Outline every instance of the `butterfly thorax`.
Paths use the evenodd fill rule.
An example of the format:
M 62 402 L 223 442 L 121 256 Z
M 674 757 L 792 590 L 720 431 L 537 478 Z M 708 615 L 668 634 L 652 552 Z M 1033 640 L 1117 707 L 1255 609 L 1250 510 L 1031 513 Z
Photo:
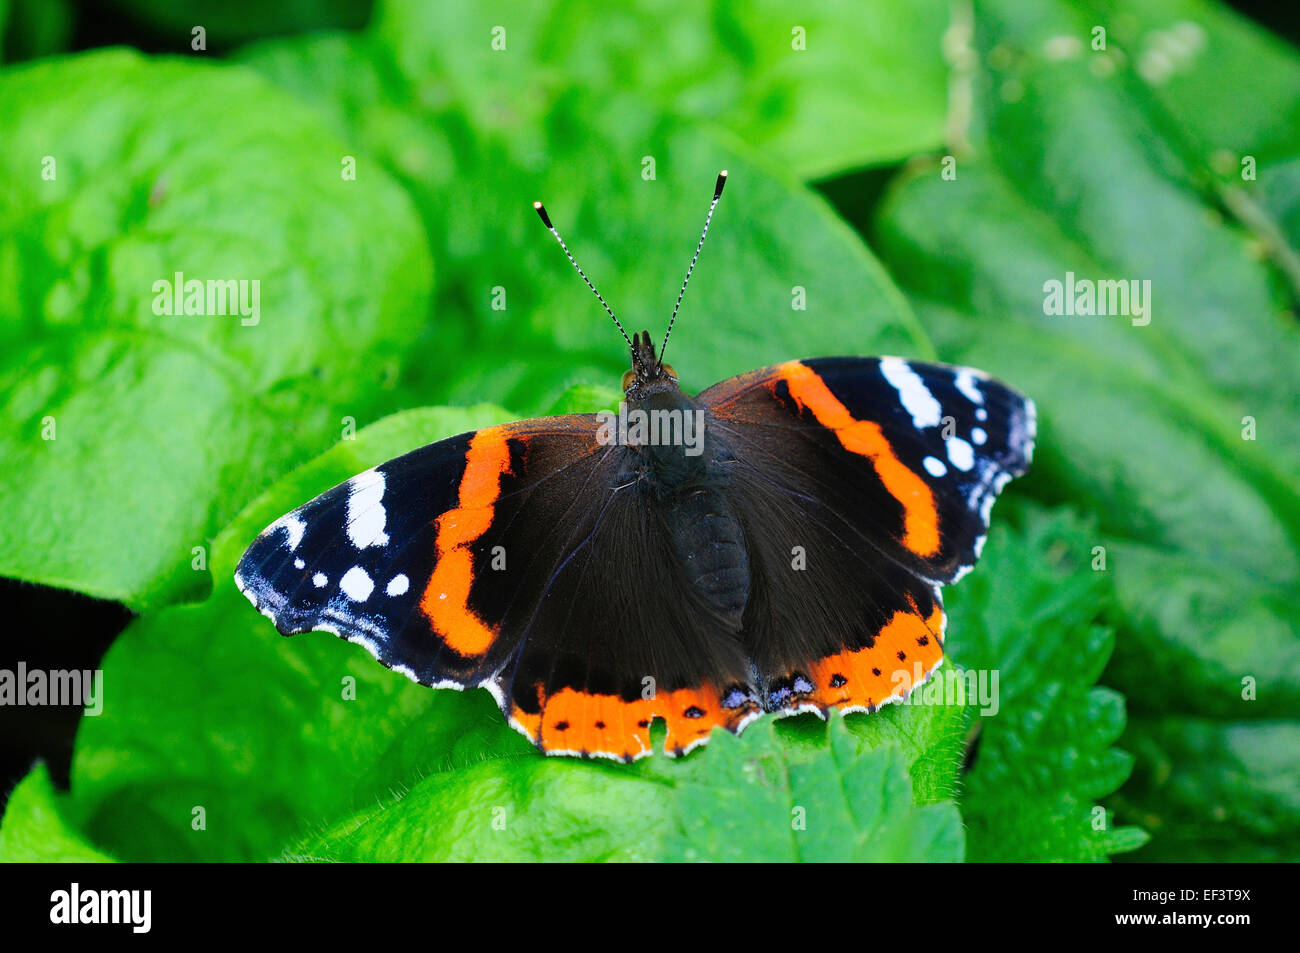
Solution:
M 643 389 L 648 392 L 627 400 L 628 416 L 648 421 L 641 443 L 628 442 L 641 458 L 641 484 L 660 518 L 651 530 L 666 532 L 691 589 L 727 630 L 739 633 L 750 587 L 750 567 L 743 527 L 725 492 L 725 473 L 718 460 L 718 449 L 709 438 L 706 410 L 669 379 Z

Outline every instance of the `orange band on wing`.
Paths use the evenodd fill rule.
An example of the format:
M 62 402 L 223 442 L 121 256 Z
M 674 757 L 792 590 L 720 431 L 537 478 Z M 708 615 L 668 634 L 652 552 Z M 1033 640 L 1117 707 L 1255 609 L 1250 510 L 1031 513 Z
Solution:
M 471 439 L 459 490 L 459 506 L 442 514 L 436 521 L 436 565 L 420 602 L 421 609 L 448 646 L 463 656 L 481 656 L 497 637 L 497 630 L 486 624 L 469 608 L 468 601 L 474 577 L 473 553 L 470 548 L 491 526 L 500 489 L 500 479 L 511 467 L 506 427 L 493 427 L 478 431 Z
M 706 740 L 713 727 L 720 726 L 737 732 L 759 713 L 757 701 L 728 709 L 723 708 L 717 691 L 706 685 L 700 688 L 657 693 L 653 698 L 628 701 L 617 695 L 597 694 L 566 688 L 548 697 L 539 692 L 540 712 L 528 714 L 516 705 L 511 706 L 511 723 L 544 751 L 611 757 L 632 760 L 651 752 L 650 726 L 655 717 L 662 718 L 666 724 L 665 750 L 672 755 L 679 755 Z
M 885 488 L 902 504 L 904 511 L 904 533 L 901 543 L 922 558 L 935 556 L 940 548 L 938 514 L 933 493 L 925 481 L 901 462 L 879 426 L 873 422 L 856 420 L 836 397 L 817 373 L 802 363 L 796 361 L 780 365 L 777 378 L 786 381 L 792 396 L 800 405 L 810 410 L 820 424 L 834 431 L 844 449 L 870 459 Z
M 927 619 L 911 612 L 896 612 L 888 623 L 876 634 L 874 644 L 869 648 L 845 651 L 821 660 L 813 666 L 809 676 L 815 688 L 809 700 L 823 708 L 864 708 L 872 710 L 901 693 L 904 697 L 926 678 L 942 658 L 943 611 L 937 605 Z

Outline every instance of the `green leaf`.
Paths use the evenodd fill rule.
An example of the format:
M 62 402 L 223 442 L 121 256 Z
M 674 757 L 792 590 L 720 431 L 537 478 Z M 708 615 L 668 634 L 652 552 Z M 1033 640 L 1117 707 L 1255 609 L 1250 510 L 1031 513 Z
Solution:
M 1156 719 L 1241 729 L 1285 718 L 1291 727 L 1300 697 L 1300 631 L 1292 607 L 1300 576 L 1300 420 L 1294 413 L 1294 368 L 1300 365 L 1300 331 L 1288 306 L 1297 300 L 1294 215 L 1300 139 L 1294 131 L 1300 56 L 1227 12 L 1192 0 L 1148 0 L 1137 4 L 1000 2 L 983 6 L 977 32 L 975 154 L 959 160 L 955 181 L 944 181 L 936 167 L 919 166 L 898 179 L 874 220 L 878 246 L 946 359 L 981 366 L 1020 386 L 1038 402 L 1042 422 L 1035 471 L 1022 487 L 1047 503 L 1069 502 L 1096 519 L 1089 550 L 1113 580 L 1120 638 L 1105 680 L 1128 695 L 1135 718 L 1123 743 L 1139 754 L 1139 779 L 1171 741 L 1150 726 Z M 1142 856 L 1210 859 L 1215 799 L 1188 795 L 1167 815 L 1160 813 L 1156 786 L 1137 779 L 1112 801 L 1126 821 L 1149 825 L 1156 841 Z M 1151 280 L 1150 324 L 1119 316 L 1062 316 L 1045 314 L 1046 281 L 1078 278 Z M 1172 757 L 1170 785 L 1191 793 L 1230 790 L 1236 769 L 1229 758 Z M 1232 856 L 1269 856 L 1258 827 L 1238 824 Z M 1083 736 L 1112 737 L 1106 695 L 1094 695 Z M 1271 762 L 1260 747 L 1243 745 L 1234 752 L 1243 769 L 1272 777 Z M 1242 181 L 1236 153 L 1255 153 L 1261 181 Z M 1107 51 L 1091 50 L 1092 27 L 1108 27 Z M 987 848 L 972 820 L 971 856 Z M 969 819 L 978 798 L 963 805 Z
M 668 838 L 666 860 L 854 862 L 961 861 L 965 839 L 956 806 L 951 801 L 917 806 L 903 751 L 894 745 L 864 746 L 846 729 L 840 716 L 830 717 L 829 743 L 819 746 L 814 757 L 794 761 L 775 745 L 774 724 L 760 721 L 738 738 L 716 732 L 710 744 L 710 757 L 678 783 L 675 804 L 678 832 Z
M 622 392 L 605 387 L 580 385 L 565 392 L 548 411 L 548 415 L 561 415 L 577 413 L 593 413 L 603 410 L 616 411 L 618 405 L 624 396 Z
M 833 718 L 830 728 L 810 715 L 776 724 L 767 718 L 749 727 L 739 739 L 719 729 L 704 750 L 679 762 L 656 756 L 630 766 L 507 753 L 434 768 L 427 777 L 286 850 L 285 859 L 347 861 L 450 860 L 567 860 L 898 859 L 961 860 L 962 833 L 952 794 L 964 720 L 960 682 L 935 679 L 957 693 L 957 703 L 899 706 L 869 717 Z M 756 764 L 762 764 L 774 783 L 749 792 Z M 792 808 L 803 807 L 807 831 L 794 834 Z
M 1279 464 L 1275 424 L 1288 414 L 1282 399 L 1253 409 L 1271 431 L 1267 442 L 1242 440 L 1240 404 L 1197 374 L 1181 369 L 1150 326 L 1140 327 L 1116 317 L 1047 317 L 1042 312 L 1044 282 L 1072 271 L 1082 276 L 1111 274 L 1017 193 L 1009 180 L 972 161 L 949 183 L 933 172 L 919 172 L 898 182 L 877 223 L 882 249 L 901 282 L 918 296 L 923 319 L 946 360 L 979 366 L 1009 381 L 1037 400 L 1041 422 L 1035 469 L 1024 487 L 1049 503 L 1068 501 L 1096 515 L 1102 544 L 1112 555 L 1124 625 L 1145 635 L 1120 641 L 1123 670 L 1136 678 L 1115 683 L 1131 695 L 1155 693 L 1177 705 L 1235 705 L 1242 672 L 1270 681 L 1277 704 L 1300 697 L 1288 674 L 1300 666 L 1300 632 L 1284 602 L 1300 580 L 1300 560 L 1295 543 L 1298 496 Z M 1253 619 L 1256 628 L 1236 648 L 1235 667 L 1225 644 L 1181 623 L 1198 618 L 1207 604 L 1223 619 L 1235 613 Z M 1169 653 L 1219 656 L 1195 665 L 1196 682 L 1152 682 L 1140 673 L 1171 667 Z
M 989 92 L 983 99 L 988 155 L 1028 205 L 1051 209 L 1055 225 L 1097 263 L 1083 277 L 1149 279 L 1152 287 L 1151 325 L 1130 328 L 1133 347 L 1155 353 L 1168 376 L 1186 374 L 1228 400 L 1224 422 L 1238 428 L 1243 413 L 1268 422 L 1268 449 L 1237 446 L 1291 483 L 1290 517 L 1295 528 L 1294 487 L 1300 480 L 1300 416 L 1283 411 L 1294 392 L 1289 379 L 1300 362 L 1300 330 L 1248 235 L 1226 225 L 1208 204 L 1203 184 L 1177 141 L 1170 141 L 1162 124 L 1141 107 L 1140 80 L 1120 65 L 1109 76 L 1098 76 L 1086 48 L 1064 58 L 1047 54 L 1053 35 L 1086 37 L 1096 17 L 1061 4 L 1022 0 L 1001 0 L 986 5 L 977 42 L 992 64 L 984 80 Z M 1011 47 L 1020 55 L 992 56 L 994 46 Z M 1007 84 L 1014 84 L 1015 97 L 1006 96 Z
M 428 250 L 407 198 L 378 171 L 348 182 L 339 173 L 347 149 L 304 107 L 248 71 L 108 51 L 12 69 L 0 77 L 0 110 L 7 118 L 0 174 L 12 187 L 0 195 L 0 388 L 4 395 L 0 448 L 7 470 L 0 501 L 11 516 L 0 528 L 0 574 L 125 602 L 137 610 L 204 594 L 208 573 L 195 569 L 196 553 L 269 479 L 336 440 L 347 416 L 366 423 L 385 404 L 399 348 L 423 330 L 430 278 Z M 193 279 L 258 281 L 258 313 L 244 316 L 228 302 L 224 314 L 157 314 L 158 283 L 179 273 Z M 244 117 L 236 128 L 214 137 L 233 113 Z
M 73 27 L 73 14 L 68 0 L 0 0 L 0 62 L 9 63 L 52 55 L 66 49 L 71 38 Z
M 113 859 L 95 848 L 65 818 L 64 796 L 55 790 L 46 765 L 42 762 L 37 764 L 10 794 L 0 824 L 0 862 L 107 862 Z
M 1262 163 L 1293 157 L 1300 151 L 1300 57 L 1295 49 L 1228 5 L 1198 0 L 1140 0 L 1136 2 L 1093 0 L 1080 4 L 1109 26 L 1108 46 L 1120 45 L 1151 98 L 1169 111 L 1187 141 L 1208 162 L 1216 151 L 1226 150 L 1233 161 L 1249 153 Z M 1247 87 L 1252 93 L 1247 97 L 1240 92 Z
M 1300 53 L 1229 7 L 1196 0 L 1148 0 L 1123 6 L 1123 16 L 1114 0 L 1098 0 L 1093 5 L 1100 17 L 1113 24 L 1114 37 L 1131 56 L 1138 82 L 1130 85 L 1135 101 L 1167 133 L 1191 165 L 1198 184 L 1217 198 L 1229 215 L 1255 236 L 1254 250 L 1267 257 L 1283 275 L 1294 303 L 1300 300 Z
M 556 89 L 548 69 L 518 52 L 500 60 L 536 97 L 544 97 L 547 109 L 484 113 L 473 85 L 461 90 L 458 75 L 432 60 L 415 79 L 403 76 L 387 51 L 371 38 L 326 37 L 260 44 L 247 51 L 244 60 L 319 108 L 405 183 L 421 210 L 441 270 L 437 310 L 460 318 L 459 330 L 441 334 L 412 365 L 421 393 L 454 404 L 488 393 L 525 413 L 541 412 L 572 385 L 600 381 L 615 385 L 628 365 L 626 349 L 530 206 L 541 196 L 577 258 L 630 330 L 665 327 L 701 225 L 717 170 L 727 167 L 731 184 L 715 216 L 670 346 L 685 387 L 699 389 L 758 366 L 813 354 L 882 352 L 927 355 L 929 348 L 905 301 L 874 258 L 819 197 L 779 176 L 739 143 L 656 118 L 638 97 L 596 95 L 580 86 Z M 657 178 L 647 181 L 640 175 L 647 153 L 656 160 Z
M 978 571 L 949 596 L 949 649 L 960 664 L 991 690 L 982 695 L 972 766 L 964 780 L 961 802 L 971 861 L 1094 861 L 1141 846 L 1147 836 L 1136 828 L 1114 828 L 1113 817 L 1095 803 L 1118 788 L 1130 773 L 1132 758 L 1112 746 L 1125 728 L 1124 698 L 1110 689 L 1093 687 L 1114 646 L 1114 634 L 1094 621 L 1111 598 L 1108 578 L 1090 567 L 1090 548 L 1095 535 L 1069 515 L 1025 508 L 1023 529 L 1014 533 L 995 525 Z
M 194 41 L 193 30 L 200 24 L 206 30 L 204 50 L 223 50 L 258 37 L 339 28 L 360 28 L 367 22 L 375 0 L 302 0 L 287 4 L 268 4 L 252 0 L 191 0 L 182 6 L 163 0 L 105 0 L 106 5 L 116 8 L 118 15 L 146 27 L 150 34 L 189 48 Z
M 1118 813 L 1151 829 L 1153 840 L 1134 859 L 1146 861 L 1300 861 L 1300 776 L 1295 769 L 1295 753 L 1300 747 L 1300 726 L 1294 721 L 1225 721 L 1157 716 L 1134 718 L 1123 740 L 1139 758 L 1133 779 L 1114 801 Z
M 943 141 L 947 85 L 941 38 L 948 24 L 947 3 L 875 0 L 864 8 L 822 0 L 802 5 L 796 14 L 776 0 L 722 0 L 707 4 L 667 0 L 641 6 L 614 7 L 598 2 L 452 2 L 435 7 L 407 0 L 386 3 L 376 22 L 377 35 L 395 50 L 403 71 L 422 87 L 451 85 L 478 122 L 507 125 L 520 114 L 542 119 L 556 91 L 575 88 L 598 91 L 619 109 L 608 121 L 656 122 L 633 103 L 645 103 L 671 119 L 718 124 L 802 179 L 809 179 L 937 148 Z
M 1105 510 L 1103 526 L 1140 540 L 1160 534 L 1160 542 L 1221 557 L 1280 581 L 1293 578 L 1300 564 L 1291 549 L 1300 517 L 1295 490 L 1273 451 L 1274 431 L 1267 447 L 1241 438 L 1241 406 L 1197 374 L 1180 367 L 1154 315 L 1150 326 L 1135 326 L 1126 317 L 1045 316 L 1044 283 L 1072 272 L 1079 276 L 1133 275 L 1106 266 L 1021 195 L 1008 179 L 973 161 L 951 182 L 941 181 L 934 167 L 899 180 L 876 222 L 881 246 L 896 276 L 913 293 L 938 307 L 926 312 L 926 324 L 949 360 L 967 360 L 1000 374 L 1035 398 L 1046 420 L 1036 471 L 1058 485 L 1056 498 L 1080 500 Z M 1270 429 L 1285 416 L 1280 399 L 1254 408 Z M 1118 414 L 1132 424 L 1124 429 L 1112 425 Z

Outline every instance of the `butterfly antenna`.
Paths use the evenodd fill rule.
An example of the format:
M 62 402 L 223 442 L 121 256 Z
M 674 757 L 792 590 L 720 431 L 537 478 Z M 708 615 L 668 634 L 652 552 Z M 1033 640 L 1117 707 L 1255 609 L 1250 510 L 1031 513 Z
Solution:
M 659 357 L 661 362 L 677 315 L 681 305 L 686 288 L 703 246 L 714 211 L 721 197 L 728 173 L 724 168 L 719 174 L 716 181 L 714 195 L 708 211 L 702 233 L 689 265 L 675 304 L 660 352 Z
M 544 225 L 551 233 L 559 244 L 569 261 L 612 319 L 628 345 L 632 347 L 632 342 L 621 323 L 610 307 L 578 264 L 560 235 L 553 225 L 542 202 L 538 201 L 533 204 Z

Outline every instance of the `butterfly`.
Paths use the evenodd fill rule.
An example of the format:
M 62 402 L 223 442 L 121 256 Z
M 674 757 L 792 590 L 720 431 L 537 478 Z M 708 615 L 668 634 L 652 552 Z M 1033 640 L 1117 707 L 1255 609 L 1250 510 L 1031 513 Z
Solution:
M 957 581 L 978 560 L 996 495 L 1031 462 L 1036 421 L 1033 402 L 978 370 L 886 357 L 837 357 L 788 361 L 723 381 L 692 397 L 662 355 L 726 180 L 723 171 L 658 354 L 647 331 L 631 338 L 574 259 L 540 202 L 534 208 L 622 333 L 632 357 L 618 413 L 576 414 L 501 424 L 436 442 L 357 475 L 273 522 L 249 546 L 234 575 L 239 589 L 284 635 L 321 630 L 365 646 L 381 663 L 430 688 L 485 688 L 510 724 L 546 754 L 633 760 L 652 752 L 651 723 L 663 721 L 665 753 L 677 757 L 705 742 L 716 726 L 738 733 L 763 714 L 869 712 L 903 698 L 941 664 L 946 634 L 941 586 Z

